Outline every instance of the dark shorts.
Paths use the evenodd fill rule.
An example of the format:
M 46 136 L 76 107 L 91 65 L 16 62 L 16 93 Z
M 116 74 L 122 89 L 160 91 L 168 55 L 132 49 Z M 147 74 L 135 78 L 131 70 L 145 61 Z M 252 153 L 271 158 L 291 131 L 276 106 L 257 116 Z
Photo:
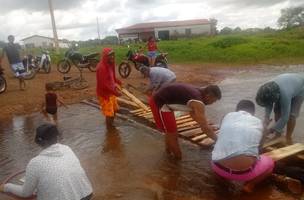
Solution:
M 46 110 L 46 112 L 53 115 L 57 113 L 57 107 L 47 107 Z

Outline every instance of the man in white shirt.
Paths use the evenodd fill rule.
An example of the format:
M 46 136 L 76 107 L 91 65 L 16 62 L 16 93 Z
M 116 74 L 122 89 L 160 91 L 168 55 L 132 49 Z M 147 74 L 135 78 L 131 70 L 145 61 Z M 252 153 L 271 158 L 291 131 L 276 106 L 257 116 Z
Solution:
M 235 112 L 228 113 L 223 119 L 219 132 L 218 138 L 212 153 L 212 169 L 216 174 L 229 180 L 245 181 L 244 187 L 244 191 L 251 192 L 256 184 L 263 180 L 267 177 L 271 175 L 274 165 L 274 161 L 269 157 L 263 155 L 259 156 L 259 149 L 263 134 L 263 126 L 262 121 L 254 116 L 255 110 L 255 106 L 253 102 L 248 100 L 241 100 L 238 104 Z
M 71 149 L 68 146 L 57 143 L 57 138 L 59 134 L 57 127 L 51 124 L 43 124 L 37 128 L 36 133 L 35 142 L 44 149 L 41 153 L 30 161 L 26 168 L 25 181 L 23 185 L 17 185 L 8 183 L 0 186 L 0 192 L 6 192 L 24 198 L 32 196 L 36 190 L 37 200 L 89 200 L 92 196 L 92 187 L 89 180 L 78 159 Z

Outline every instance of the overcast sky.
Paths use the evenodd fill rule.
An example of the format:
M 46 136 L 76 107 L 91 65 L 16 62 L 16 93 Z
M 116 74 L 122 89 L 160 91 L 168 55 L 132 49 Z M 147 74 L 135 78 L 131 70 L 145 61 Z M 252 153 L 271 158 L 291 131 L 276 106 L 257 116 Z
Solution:
M 263 28 L 268 26 L 277 28 L 277 19 L 280 17 L 280 9 L 304 4 L 304 0 L 53 0 L 55 12 L 55 17 L 57 25 L 59 38 L 64 38 L 70 40 L 84 40 L 97 38 L 97 27 L 96 19 L 99 18 L 100 23 L 101 37 L 117 34 L 114 29 L 135 24 L 136 23 L 172 20 L 203 19 L 214 18 L 218 20 L 218 29 L 228 26 L 233 28 L 238 26 L 242 28 L 257 27 Z M 52 29 L 47 0 L 0 0 L 0 22 L 1 26 L 0 31 L 0 40 L 5 40 L 9 34 L 15 35 L 17 40 L 36 34 L 46 36 L 52 37 Z

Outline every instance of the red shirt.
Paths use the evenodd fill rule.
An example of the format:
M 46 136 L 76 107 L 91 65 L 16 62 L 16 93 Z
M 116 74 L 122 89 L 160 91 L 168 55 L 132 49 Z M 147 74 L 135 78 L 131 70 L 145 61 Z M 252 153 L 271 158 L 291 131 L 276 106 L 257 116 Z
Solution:
M 150 41 L 147 43 L 148 49 L 148 51 L 156 51 L 157 49 L 157 45 L 155 41 Z
M 100 96 L 106 98 L 110 97 L 112 95 L 118 96 L 118 92 L 116 90 L 116 84 L 122 85 L 121 84 L 121 83 L 117 78 L 116 80 L 115 69 L 115 63 L 110 63 L 108 53 L 112 51 L 112 49 L 110 48 L 104 48 L 102 54 L 102 58 L 100 62 L 98 64 L 96 74 L 97 83 L 96 90 L 97 96 Z

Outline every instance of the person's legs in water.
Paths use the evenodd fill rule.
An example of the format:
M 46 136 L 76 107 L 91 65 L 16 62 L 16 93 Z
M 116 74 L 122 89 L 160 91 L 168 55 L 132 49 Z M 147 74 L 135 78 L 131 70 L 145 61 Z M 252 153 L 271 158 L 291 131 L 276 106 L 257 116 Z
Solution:
M 171 152 L 176 159 L 180 160 L 182 156 L 178 141 L 177 127 L 175 118 L 174 113 L 175 112 L 168 111 L 170 112 L 166 112 L 160 111 L 160 115 L 162 123 L 164 128 L 165 134 L 165 138 L 166 152 L 171 154 Z
M 42 113 L 47 120 L 50 121 L 51 120 L 46 110 L 44 109 L 43 108 Z
M 286 140 L 288 144 L 292 144 L 292 136 L 294 129 L 296 125 L 296 118 L 299 116 L 301 107 L 303 103 L 304 99 L 304 97 L 298 96 L 297 96 L 293 98 L 291 104 L 291 108 L 289 120 L 287 124 Z
M 117 111 L 119 107 L 118 106 L 117 100 L 115 96 L 111 96 L 107 98 L 99 97 L 100 104 L 102 112 L 105 117 L 105 120 L 107 128 L 110 129 L 114 127 L 113 125 L 116 111 Z
M 290 144 L 294 143 L 292 141 L 292 134 L 296 125 L 296 117 L 292 116 L 290 116 L 287 124 L 286 140 L 287 144 Z
M 104 117 L 106 118 L 106 125 L 108 129 L 114 128 L 113 124 L 114 122 L 114 117 L 108 116 Z
M 178 141 L 178 134 L 176 133 L 166 133 L 166 136 L 167 140 L 166 140 L 168 143 L 168 148 L 167 152 L 172 153 L 175 159 L 180 160 L 181 160 L 182 156 L 182 155 Z
M 57 115 L 57 111 L 56 113 L 52 115 L 54 122 L 54 124 L 57 124 L 57 118 L 58 120 Z

